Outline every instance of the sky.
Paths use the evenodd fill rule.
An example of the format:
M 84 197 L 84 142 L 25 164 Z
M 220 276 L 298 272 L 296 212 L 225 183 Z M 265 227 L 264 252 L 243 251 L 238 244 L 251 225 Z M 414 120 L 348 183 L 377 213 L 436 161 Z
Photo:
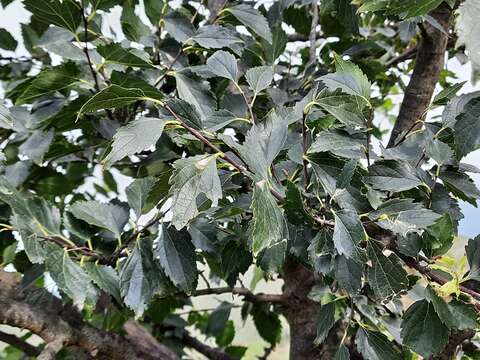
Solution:
M 2 22 L 0 26 L 8 30 L 18 42 L 19 46 L 14 54 L 19 56 L 28 54 L 22 44 L 22 39 L 20 29 L 20 23 L 27 23 L 30 16 L 29 12 L 24 9 L 19 0 L 16 0 L 4 9 L 0 7 L 0 18 Z M 480 234 L 480 208 L 476 208 L 470 204 L 462 202 L 461 205 L 465 218 L 461 220 L 458 234 L 469 237 L 473 237 Z M 480 90 L 480 82 L 475 85 L 471 83 L 471 67 L 468 63 L 464 65 L 460 64 L 457 59 L 448 60 L 447 67 L 457 75 L 459 81 L 468 81 L 459 93 L 467 93 Z M 105 30 L 109 27 L 114 28 L 118 34 L 122 31 L 117 31 L 120 27 L 119 21 L 120 11 L 120 7 L 115 8 L 112 15 L 105 19 L 104 26 Z M 462 162 L 474 165 L 480 168 L 480 149 L 463 158 Z M 480 174 L 470 174 L 470 175 L 480 189 Z M 12 52 L 0 51 L 0 55 L 13 56 Z M 383 123 L 383 126 L 386 122 L 382 118 L 375 120 Z M 400 96 L 393 101 L 398 103 L 402 100 Z M 146 16 L 140 12 L 139 15 L 143 18 Z M 384 143 L 389 139 L 385 138 Z M 387 124 L 384 126 L 391 126 Z

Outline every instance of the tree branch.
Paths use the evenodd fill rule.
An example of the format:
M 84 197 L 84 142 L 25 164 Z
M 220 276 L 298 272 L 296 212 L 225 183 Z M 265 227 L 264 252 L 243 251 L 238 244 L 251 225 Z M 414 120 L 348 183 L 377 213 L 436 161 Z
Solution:
M 197 339 L 189 335 L 187 331 L 184 331 L 182 337 L 182 342 L 189 347 L 197 351 L 211 360 L 234 360 L 237 358 L 232 357 L 218 348 L 214 348 L 205 344 L 201 342 Z
M 98 329 L 84 322 L 81 315 L 75 308 L 63 304 L 60 300 L 45 292 L 41 302 L 29 303 L 30 290 L 22 291 L 14 274 L 8 273 L 0 269 L 0 323 L 28 330 L 39 336 L 48 344 L 43 353 L 44 359 L 53 359 L 52 354 L 59 351 L 62 347 L 77 346 L 93 356 L 101 359 L 122 360 L 126 359 L 133 360 L 178 360 L 177 356 L 170 350 L 163 346 L 165 356 L 155 353 L 151 353 L 134 342 L 118 334 Z
M 249 289 L 242 287 L 233 287 L 235 288 L 227 287 L 221 287 L 219 288 L 213 288 L 201 289 L 194 292 L 193 296 L 201 296 L 210 295 L 214 294 L 217 295 L 228 293 L 235 295 L 239 295 L 244 297 L 247 301 L 255 303 L 263 303 L 284 304 L 285 300 L 284 296 L 279 294 L 261 294 L 263 293 L 256 294 L 252 293 Z
M 27 356 L 34 357 L 39 355 L 40 354 L 40 350 L 36 347 L 28 343 L 22 339 L 10 334 L 0 331 L 0 341 L 10 345 L 20 350 L 26 354 Z
M 447 30 L 452 12 L 452 9 L 444 2 L 436 9 L 429 14 L 447 31 L 445 33 L 439 30 L 427 23 L 423 26 L 425 33 L 422 37 L 418 46 L 415 66 L 402 103 L 399 114 L 393 129 L 388 143 L 388 147 L 395 146 L 397 138 L 405 131 L 410 128 L 412 124 L 423 118 L 432 98 L 440 73 L 444 66 L 445 56 L 448 40 Z
M 454 359 L 457 351 L 457 347 L 467 340 L 471 339 L 475 334 L 475 330 L 463 330 L 461 331 L 457 331 L 450 335 L 449 340 L 444 350 L 438 355 L 432 358 L 432 360 L 449 360 Z

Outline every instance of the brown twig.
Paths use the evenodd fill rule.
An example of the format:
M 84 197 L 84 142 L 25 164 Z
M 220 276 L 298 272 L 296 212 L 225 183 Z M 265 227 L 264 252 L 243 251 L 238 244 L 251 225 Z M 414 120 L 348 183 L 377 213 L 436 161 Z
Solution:
M 30 344 L 22 339 L 15 336 L 11 334 L 8 334 L 2 331 L 0 331 L 0 342 L 3 342 L 12 346 L 20 350 L 28 356 L 30 357 L 34 357 L 39 355 L 40 354 L 40 350 L 36 347 Z
M 248 301 L 254 303 L 265 303 L 282 304 L 286 301 L 284 295 L 278 294 L 263 294 L 261 293 L 255 294 L 247 288 L 241 287 L 233 287 L 235 288 L 227 287 L 221 287 L 217 288 L 213 288 L 201 289 L 194 292 L 193 296 L 217 295 L 229 293 L 236 295 L 242 296 Z

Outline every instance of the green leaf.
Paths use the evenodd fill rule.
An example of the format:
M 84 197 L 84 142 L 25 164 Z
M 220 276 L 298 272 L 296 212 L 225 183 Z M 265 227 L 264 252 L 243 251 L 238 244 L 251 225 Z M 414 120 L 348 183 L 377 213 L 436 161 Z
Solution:
M 258 35 L 270 43 L 272 43 L 272 35 L 266 18 L 257 10 L 245 4 L 241 4 L 225 9 L 237 18 L 242 24 L 251 29 Z
M 343 168 L 342 171 L 337 179 L 336 187 L 339 189 L 346 188 L 350 183 L 352 179 L 355 172 L 356 166 L 357 168 L 358 160 L 356 159 L 352 159 L 347 162 Z
M 358 293 L 362 286 L 362 282 L 363 268 L 362 264 L 352 259 L 349 259 L 342 255 L 335 257 L 334 264 L 334 268 L 335 278 L 338 282 L 340 287 L 346 290 L 350 294 L 354 294 Z
M 152 177 L 147 177 L 145 178 L 139 178 L 134 180 L 125 190 L 128 202 L 130 206 L 134 211 L 136 215 L 137 219 L 142 215 L 145 206 L 149 195 L 153 188 L 157 180 Z
M 143 59 L 136 55 L 131 51 L 122 47 L 119 43 L 111 43 L 111 44 L 99 45 L 96 49 L 101 56 L 105 59 L 105 62 L 110 63 L 119 64 L 125 66 L 143 68 L 155 68 L 149 61 Z
M 404 345 L 410 347 L 412 350 L 426 358 L 428 358 L 441 352 L 447 343 L 448 339 L 448 328 L 442 322 L 438 316 L 432 303 L 425 300 L 420 300 L 411 305 L 403 316 L 401 327 L 401 335 Z
M 156 88 L 143 79 L 134 75 L 127 73 L 121 72 L 114 70 L 110 77 L 111 83 L 120 86 L 124 88 L 133 88 L 142 90 L 146 97 L 157 100 L 161 101 L 163 98 L 163 94 Z
M 222 335 L 226 328 L 228 319 L 229 319 L 232 307 L 232 304 L 224 301 L 220 303 L 220 305 L 212 312 L 208 318 L 208 320 L 206 328 L 205 333 L 212 336 L 217 337 Z
M 195 249 L 186 234 L 178 231 L 173 228 L 163 225 L 161 232 L 154 245 L 154 254 L 165 274 L 172 282 L 176 287 L 189 294 L 195 290 L 197 282 L 197 273 Z
M 453 151 L 448 144 L 445 143 L 438 140 L 433 140 L 428 142 L 425 148 L 425 152 L 428 157 L 433 158 L 439 165 L 448 164 L 452 162 L 453 156 Z
M 9 109 L 2 105 L 0 105 L 0 128 L 8 129 L 12 129 L 13 127 L 13 118 L 9 110 Z
M 17 105 L 27 104 L 40 97 L 57 91 L 61 91 L 67 89 L 80 80 L 80 71 L 76 64 L 72 62 L 68 62 L 53 68 L 42 71 L 37 75 L 16 101 Z
M 101 289 L 111 295 L 119 302 L 121 302 L 120 287 L 120 279 L 115 269 L 109 266 L 104 265 L 96 264 L 92 262 L 87 262 L 84 266 L 86 271 L 94 283 Z
M 449 170 L 440 170 L 439 178 L 443 181 L 447 188 L 451 191 L 457 196 L 463 200 L 467 201 L 476 206 L 476 199 L 480 199 L 480 190 L 476 186 L 473 180 L 465 173 L 457 171 Z
M 271 311 L 263 304 L 254 304 L 252 311 L 253 320 L 256 328 L 261 337 L 271 345 L 277 344 L 281 339 L 282 324 L 279 317 L 277 313 Z
M 317 346 L 321 345 L 325 340 L 327 338 L 330 331 L 333 327 L 335 323 L 335 302 L 331 302 L 324 305 L 320 308 L 320 312 L 319 317 L 317 323 L 317 335 L 313 343 Z
M 364 0 L 361 7 L 357 10 L 360 12 L 377 11 L 385 11 L 386 14 L 393 15 L 401 15 L 402 18 L 406 18 L 419 16 L 428 14 L 432 10 L 439 6 L 442 2 L 442 0 L 396 0 L 392 1 L 388 0 Z
M 172 196 L 172 209 L 173 215 L 172 224 L 178 229 L 182 228 L 192 219 L 196 217 L 199 212 L 197 202 L 201 195 L 211 200 L 212 206 L 216 206 L 218 202 L 222 197 L 222 189 L 216 166 L 216 155 L 206 155 L 199 155 L 187 158 L 177 160 L 173 165 L 175 170 L 170 180 L 171 187 L 170 192 Z
M 447 303 L 428 285 L 425 290 L 425 299 L 433 305 L 436 312 L 440 319 L 447 327 L 462 330 L 473 329 L 478 326 L 476 312 L 474 308 L 471 304 L 465 304 L 458 300 L 453 300 Z
M 322 90 L 314 100 L 314 104 L 318 106 L 329 113 L 345 125 L 351 127 L 365 127 L 366 122 L 366 118 L 363 114 L 363 111 L 368 103 L 365 99 L 359 96 L 342 94 L 338 91 L 330 92 L 326 90 Z
M 380 246 L 374 241 L 374 240 L 368 241 L 367 250 L 367 254 L 370 261 L 371 261 L 371 265 L 367 267 L 367 280 L 374 293 L 376 298 L 384 302 L 393 298 L 403 291 L 407 290 L 409 284 L 406 271 L 404 270 L 398 257 L 393 252 L 388 256 L 384 255 Z
M 461 82 L 454 84 L 451 86 L 446 87 L 435 96 L 433 100 L 433 104 L 438 105 L 446 105 L 452 98 L 456 96 L 457 92 L 465 85 L 466 81 L 462 82 Z
M 78 116 L 79 117 L 84 114 L 94 112 L 101 109 L 107 109 L 125 106 L 141 100 L 150 101 L 157 103 L 160 101 L 157 99 L 147 96 L 144 91 L 138 88 L 126 88 L 116 85 L 110 85 L 92 97 L 83 105 L 79 111 Z
M 348 348 L 345 345 L 341 344 L 338 349 L 334 356 L 333 360 L 350 360 L 350 356 Z
M 98 296 L 97 290 L 91 282 L 91 280 L 87 273 L 75 262 L 71 260 L 67 252 L 55 245 L 49 244 L 48 256 L 46 259 L 46 268 L 57 285 L 64 292 L 73 300 L 76 305 L 83 307 L 84 303 L 87 302 L 94 305 Z
M 35 163 L 40 166 L 42 164 L 45 153 L 47 152 L 54 138 L 55 133 L 52 128 L 48 132 L 44 132 L 40 130 L 34 131 L 27 139 L 23 144 L 19 146 L 20 153 L 26 156 Z
M 195 129 L 199 130 L 203 128 L 203 122 L 201 116 L 196 109 L 191 103 L 180 99 L 174 98 L 167 100 L 168 107 L 184 122 L 189 126 Z M 189 100 L 195 103 L 196 102 L 190 99 Z
M 324 75 L 319 79 L 331 90 L 341 89 L 345 93 L 359 96 L 367 100 L 370 99 L 370 91 L 371 85 L 367 77 L 363 73 L 358 66 L 349 61 L 345 61 L 339 56 L 335 54 L 335 59 L 336 73 Z
M 171 11 L 165 16 L 164 21 L 165 25 L 165 29 L 169 35 L 173 37 L 177 42 L 183 43 L 194 35 L 195 30 L 192 24 L 188 18 L 178 11 Z
M 219 48 L 230 47 L 243 42 L 239 37 L 237 37 L 236 33 L 229 29 L 218 25 L 206 25 L 199 28 L 195 35 L 190 38 L 201 46 L 208 49 L 213 48 L 217 49 Z
M 26 9 L 35 15 L 36 19 L 43 23 L 56 25 L 64 28 L 68 30 L 74 35 L 82 20 L 81 8 L 74 0 L 66 0 L 62 1 L 58 0 L 24 0 L 23 3 Z
M 334 244 L 338 254 L 343 255 L 348 258 L 360 260 L 365 258 L 364 251 L 361 247 L 361 243 L 367 240 L 367 236 L 359 217 L 355 212 L 348 210 L 344 210 L 335 213 L 335 224 L 333 238 Z
M 164 295 L 169 292 L 169 288 L 168 281 L 162 271 L 154 260 L 151 240 L 147 238 L 143 238 L 136 243 L 132 253 L 128 257 L 125 261 L 120 264 L 119 277 L 120 275 L 120 291 L 125 304 L 134 311 L 138 318 L 142 315 L 151 299 L 155 294 Z
M 234 142 L 227 137 L 221 137 L 228 145 L 237 149 L 243 159 L 249 167 L 257 176 L 258 180 L 270 178 L 269 172 L 270 166 L 283 147 L 287 138 L 287 122 L 273 111 L 266 120 L 261 123 L 253 125 L 246 134 L 244 143 L 240 145 Z
M 274 75 L 272 66 L 259 66 L 257 67 L 251 68 L 247 71 L 245 76 L 248 83 L 251 89 L 253 90 L 254 94 L 257 94 L 264 90 L 268 88 L 273 79 L 273 75 Z
M 456 20 L 456 24 L 455 29 L 458 36 L 458 44 L 465 44 L 467 54 L 471 62 L 473 70 L 473 79 L 478 80 L 480 73 L 480 41 L 477 35 L 480 29 L 480 24 L 478 21 L 480 14 L 480 6 L 476 0 L 466 0 L 460 4 L 458 11 L 458 16 Z
M 272 31 L 272 39 L 271 43 L 267 41 L 262 41 L 262 45 L 265 54 L 265 58 L 269 64 L 273 64 L 278 57 L 284 53 L 288 39 L 287 35 L 284 30 L 280 26 L 276 26 Z
M 183 100 L 188 102 L 195 107 L 202 120 L 207 119 L 214 111 L 216 107 L 216 102 L 210 90 L 208 83 L 196 80 L 181 72 L 176 72 L 175 74 L 178 96 Z
M 405 236 L 411 232 L 421 232 L 421 230 L 433 225 L 437 220 L 441 218 L 441 215 L 425 208 L 422 204 L 413 202 L 413 199 L 393 199 L 384 203 L 375 211 L 370 213 L 369 216 L 372 220 L 377 220 L 377 223 L 383 228 Z
M 153 26 L 158 26 L 159 22 L 163 15 L 163 9 L 165 4 L 164 0 L 144 0 L 145 12 L 150 21 Z
M 457 158 L 460 159 L 466 155 L 480 148 L 480 98 L 475 98 L 471 100 L 464 106 L 463 111 L 457 118 L 454 128 L 455 147 Z
M 308 153 L 312 153 L 325 152 L 329 151 L 338 156 L 357 159 L 360 158 L 364 158 L 367 146 L 367 142 L 365 136 L 362 135 L 358 136 L 353 136 L 341 131 L 329 130 L 320 132 L 308 150 Z
M 107 168 L 111 166 L 116 162 L 127 156 L 133 155 L 147 149 L 156 143 L 161 136 L 165 125 L 168 120 L 164 118 L 140 117 L 125 126 L 118 129 L 113 138 L 112 149 L 103 162 Z
M 416 169 L 408 163 L 404 161 L 383 160 L 375 162 L 372 166 L 369 167 L 369 176 L 364 176 L 364 180 L 371 185 L 374 189 L 388 191 L 399 192 L 411 189 L 423 184 L 422 180 L 417 175 Z
M 228 52 L 221 50 L 214 52 L 214 54 L 208 58 L 206 63 L 209 70 L 211 72 L 217 76 L 226 78 L 236 83 L 238 75 L 238 71 L 237 62 L 234 56 Z
M 286 216 L 290 223 L 297 225 L 302 225 L 308 222 L 309 216 L 304 207 L 301 191 L 300 191 L 299 187 L 289 180 L 287 183 L 286 197 L 286 201 L 283 208 L 285 212 Z
M 263 180 L 255 184 L 251 207 L 253 211 L 253 217 L 251 225 L 252 243 L 252 251 L 254 255 L 258 255 L 262 250 L 281 242 L 288 238 L 288 232 L 285 219 L 281 210 L 277 204 L 276 200 L 271 193 L 267 181 Z
M 144 37 L 151 35 L 151 32 L 148 26 L 146 26 L 134 12 L 134 6 L 127 2 L 123 6 L 123 8 L 120 20 L 122 30 L 124 34 L 127 39 L 135 42 L 139 42 Z
M 356 333 L 355 344 L 358 350 L 365 359 L 378 360 L 398 360 L 402 359 L 401 354 L 397 347 L 382 333 L 375 331 L 371 331 L 360 326 Z
M 14 51 L 17 47 L 18 43 L 17 42 L 8 31 L 2 28 L 0 28 L 0 48 L 5 49 L 3 50 Z
M 480 281 L 480 234 L 474 238 L 469 240 L 465 248 L 465 250 L 470 269 L 469 270 L 468 278 Z
M 108 230 L 115 234 L 116 238 L 120 238 L 123 229 L 128 219 L 128 211 L 123 207 L 118 205 L 101 203 L 94 201 L 78 201 L 70 206 L 70 212 L 77 218 L 95 226 Z

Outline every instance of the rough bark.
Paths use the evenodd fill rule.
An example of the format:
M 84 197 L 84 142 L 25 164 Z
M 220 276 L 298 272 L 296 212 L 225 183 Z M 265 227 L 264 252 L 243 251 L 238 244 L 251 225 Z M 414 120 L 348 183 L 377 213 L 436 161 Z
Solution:
M 337 329 L 332 329 L 329 336 L 324 343 L 319 346 L 314 345 L 317 329 L 317 320 L 320 307 L 318 303 L 309 299 L 308 296 L 312 288 L 317 283 L 313 271 L 291 258 L 286 261 L 284 268 L 284 289 L 285 305 L 284 312 L 290 327 L 290 359 L 301 360 L 332 359 L 340 341 L 341 335 Z
M 422 33 L 420 42 L 417 48 L 417 52 L 414 69 L 410 80 L 405 92 L 404 98 L 400 108 L 399 114 L 393 129 L 388 143 L 388 147 L 393 147 L 410 131 L 414 130 L 421 127 L 421 121 L 429 105 L 445 61 L 445 53 L 447 48 L 448 38 L 448 26 L 452 13 L 452 9 L 444 2 L 436 9 L 429 14 L 446 30 L 443 32 L 426 22 L 422 26 Z
M 178 360 L 177 356 L 165 346 L 157 343 L 156 352 L 150 352 L 151 348 L 143 349 L 137 339 L 133 341 L 116 333 L 108 332 L 98 329 L 84 322 L 79 312 L 73 307 L 62 304 L 60 300 L 48 294 L 43 295 L 41 300 L 30 301 L 29 298 L 34 295 L 35 290 L 21 291 L 15 276 L 0 269 L 0 323 L 23 329 L 27 329 L 41 337 L 47 344 L 38 358 L 53 359 L 55 354 L 64 347 L 74 346 L 80 348 L 94 358 L 99 359 L 121 360 L 125 359 L 138 360 Z

